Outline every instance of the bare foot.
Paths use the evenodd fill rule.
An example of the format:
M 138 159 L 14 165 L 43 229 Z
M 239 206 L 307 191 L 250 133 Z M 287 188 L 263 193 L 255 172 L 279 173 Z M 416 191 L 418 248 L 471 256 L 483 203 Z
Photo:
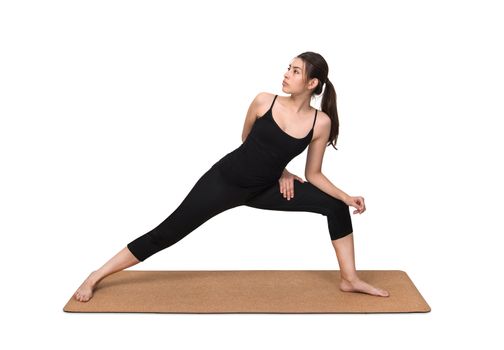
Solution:
M 95 271 L 93 271 L 81 285 L 74 294 L 74 298 L 78 301 L 85 302 L 89 301 L 92 297 L 93 295 L 93 291 L 97 283 L 95 277 Z
M 350 281 L 342 278 L 340 284 L 340 290 L 347 292 L 359 292 L 373 295 L 377 296 L 388 297 L 389 293 L 382 289 L 373 286 L 359 279 L 352 280 Z

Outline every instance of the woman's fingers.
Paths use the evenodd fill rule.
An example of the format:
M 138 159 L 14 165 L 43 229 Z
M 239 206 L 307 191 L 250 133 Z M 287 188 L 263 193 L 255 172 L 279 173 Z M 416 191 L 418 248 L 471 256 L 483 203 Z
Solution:
M 282 196 L 288 200 L 290 200 L 293 196 L 294 198 L 293 182 L 292 178 L 291 180 L 281 180 L 280 183 L 280 192 L 284 195 Z
M 351 197 L 350 202 L 348 205 L 353 207 L 356 209 L 353 212 L 353 214 L 355 214 L 359 213 L 359 203 L 357 198 L 355 197 Z
M 366 209 L 363 197 L 353 197 L 353 205 L 356 209 L 353 213 L 355 214 L 360 213 L 358 214 L 362 214 Z
M 359 197 L 360 213 L 362 213 L 366 210 L 365 205 L 364 199 L 363 197 Z
M 285 187 L 286 187 L 285 193 L 284 194 L 284 198 L 287 198 L 285 199 L 290 200 L 291 197 L 293 197 L 293 191 L 292 184 L 292 180 L 287 180 L 286 183 L 287 183 Z
M 285 197 L 287 192 L 286 185 L 286 181 L 284 179 L 280 179 L 279 182 L 280 193 Z
M 286 177 L 282 176 L 279 181 L 280 185 L 280 192 L 284 195 L 282 196 L 288 200 L 289 200 L 294 197 L 294 180 L 297 180 L 303 183 L 304 182 L 306 182 L 301 178 L 299 176 L 290 174 L 290 175 Z

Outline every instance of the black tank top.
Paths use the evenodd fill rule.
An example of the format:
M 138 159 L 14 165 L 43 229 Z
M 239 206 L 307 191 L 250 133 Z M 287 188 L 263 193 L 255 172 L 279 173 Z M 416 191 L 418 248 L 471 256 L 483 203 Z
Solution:
M 286 166 L 293 158 L 301 153 L 308 146 L 311 141 L 318 110 L 315 111 L 315 115 L 312 127 L 306 136 L 302 138 L 297 138 L 290 135 L 283 131 L 275 121 L 272 114 L 272 109 L 277 96 L 276 94 L 270 108 L 264 115 L 255 121 L 247 138 L 240 146 L 220 159 L 215 165 L 219 166 L 224 177 L 229 181 L 241 187 L 246 187 L 265 186 L 277 182 Z

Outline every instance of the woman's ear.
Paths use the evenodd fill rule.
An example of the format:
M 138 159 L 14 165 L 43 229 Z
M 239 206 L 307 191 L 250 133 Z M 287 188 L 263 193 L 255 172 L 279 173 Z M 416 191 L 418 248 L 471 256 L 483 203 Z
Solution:
M 314 89 L 318 86 L 319 80 L 317 78 L 314 78 L 310 79 L 310 80 L 307 85 L 308 89 Z

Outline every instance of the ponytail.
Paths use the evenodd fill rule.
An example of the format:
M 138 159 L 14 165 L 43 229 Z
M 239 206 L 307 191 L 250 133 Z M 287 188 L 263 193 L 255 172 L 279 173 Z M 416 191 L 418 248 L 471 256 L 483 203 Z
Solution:
M 339 133 L 339 120 L 337 111 L 336 98 L 336 93 L 335 89 L 333 85 L 328 78 L 326 78 L 325 87 L 322 99 L 321 106 L 322 111 L 330 117 L 331 121 L 331 129 L 329 137 L 327 141 L 327 146 L 331 145 L 337 150 L 336 146 L 337 140 Z

